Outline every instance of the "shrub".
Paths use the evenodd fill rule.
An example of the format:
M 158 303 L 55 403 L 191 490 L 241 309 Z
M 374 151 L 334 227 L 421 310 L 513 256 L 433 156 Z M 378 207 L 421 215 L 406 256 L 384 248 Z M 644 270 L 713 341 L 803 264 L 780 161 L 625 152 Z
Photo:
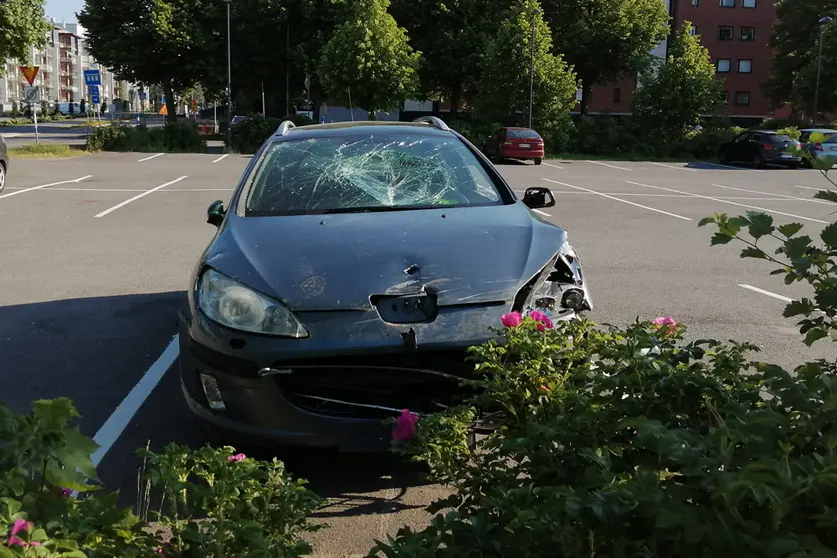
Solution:
M 795 140 L 800 140 L 801 134 L 798 128 L 794 126 L 789 127 L 781 128 L 777 130 L 777 134 L 786 135 L 791 138 Z
M 160 127 L 149 128 L 145 126 L 124 126 L 117 123 L 107 126 L 99 126 L 90 133 L 87 140 L 87 149 L 93 151 L 103 150 L 108 151 L 165 152 L 206 152 L 206 141 L 201 135 L 198 126 L 192 122 L 186 121 L 179 121 Z
M 262 144 L 276 131 L 283 121 L 290 120 L 297 126 L 309 125 L 315 123 L 305 115 L 288 115 L 282 118 L 267 118 L 256 115 L 234 125 L 232 129 L 232 149 L 237 152 L 244 153 L 255 153 Z M 226 132 L 225 124 L 222 131 Z
M 10 529 L 2 536 L 1 557 L 96 558 L 148 558 L 161 555 L 171 557 L 292 557 L 310 553 L 310 546 L 299 537 L 314 528 L 308 525 L 305 518 L 319 506 L 319 499 L 304 487 L 303 482 L 290 478 L 279 461 L 263 462 L 248 458 L 229 447 L 214 449 L 207 447 L 194 451 L 172 445 L 161 455 L 143 450 L 148 470 L 142 481 L 141 517 L 118 504 L 118 493 L 101 493 L 90 455 L 98 446 L 68 424 L 79 415 L 67 398 L 35 402 L 29 415 L 15 415 L 0 403 L 0 514 L 0 524 Z M 150 509 L 150 494 L 163 498 L 158 509 Z M 151 515 L 158 521 L 154 525 L 145 521 Z M 73 498 L 70 491 L 79 491 L 79 498 Z
M 837 496 L 837 460 L 834 425 L 837 420 L 837 386 L 834 363 L 810 363 L 797 368 L 794 376 L 775 366 L 748 361 L 753 345 L 683 340 L 684 328 L 667 319 L 654 324 L 637 322 L 626 329 L 596 327 L 588 321 L 571 321 L 540 331 L 545 325 L 527 317 L 520 326 L 507 328 L 501 338 L 471 350 L 480 376 L 472 384 L 481 391 L 468 405 L 419 418 L 413 439 L 395 443 L 395 449 L 429 465 L 433 478 L 454 488 L 454 496 L 432 503 L 432 524 L 419 532 L 406 528 L 373 549 L 369 556 L 408 557 L 544 556 L 590 557 L 812 556 L 837 552 L 837 514 L 832 506 Z M 491 425 L 493 432 L 475 439 L 475 429 Z

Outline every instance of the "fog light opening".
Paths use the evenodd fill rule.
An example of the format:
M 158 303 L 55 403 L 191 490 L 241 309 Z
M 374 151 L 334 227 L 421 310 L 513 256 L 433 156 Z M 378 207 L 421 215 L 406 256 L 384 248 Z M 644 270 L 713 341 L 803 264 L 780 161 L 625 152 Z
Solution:
M 543 297 L 535 299 L 534 303 L 534 307 L 539 310 L 554 310 L 556 302 L 554 298 L 550 297 Z
M 584 302 L 584 293 L 579 289 L 569 289 L 563 294 L 561 305 L 566 308 L 576 310 L 582 306 Z
M 225 411 L 226 407 L 217 381 L 214 377 L 201 373 L 200 378 L 203 391 L 209 406 L 214 411 Z

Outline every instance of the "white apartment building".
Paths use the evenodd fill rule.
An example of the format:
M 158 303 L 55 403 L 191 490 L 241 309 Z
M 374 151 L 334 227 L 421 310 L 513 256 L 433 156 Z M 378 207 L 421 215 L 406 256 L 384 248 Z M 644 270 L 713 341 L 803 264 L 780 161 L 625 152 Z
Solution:
M 89 104 L 90 98 L 84 80 L 84 70 L 99 69 L 101 74 L 100 98 L 111 107 L 115 99 L 126 99 L 131 97 L 131 92 L 137 89 L 132 83 L 117 80 L 111 72 L 96 62 L 86 49 L 84 37 L 84 30 L 80 25 L 71 23 L 56 23 L 53 19 L 51 23 L 53 28 L 48 35 L 46 45 L 41 49 L 31 47 L 28 63 L 40 67 L 34 85 L 40 88 L 41 98 L 49 103 L 74 101 L 79 102 L 85 98 Z M 19 69 L 20 61 L 7 61 L 4 75 L 0 77 L 0 104 L 5 112 L 10 111 L 13 102 L 21 103 L 25 86 L 29 85 Z

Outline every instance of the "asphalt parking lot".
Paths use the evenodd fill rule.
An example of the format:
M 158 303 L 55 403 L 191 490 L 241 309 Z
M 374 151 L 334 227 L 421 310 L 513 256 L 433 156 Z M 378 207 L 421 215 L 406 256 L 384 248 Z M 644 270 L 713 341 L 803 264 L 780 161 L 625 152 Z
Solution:
M 157 450 L 170 442 L 198 445 L 203 441 L 186 413 L 177 378 L 176 311 L 183 301 L 192 267 L 216 230 L 206 223 L 206 208 L 215 199 L 228 200 L 248 160 L 247 156 L 122 154 L 90 155 L 67 160 L 14 160 L 0 202 L 0 336 L 2 401 L 22 413 L 35 398 L 72 397 L 83 416 L 82 429 L 104 446 L 96 456 L 101 476 L 109 488 L 121 488 L 127 505 L 134 501 L 138 463 L 132 451 L 150 441 Z M 812 236 L 833 219 L 834 204 L 812 199 L 813 192 L 827 184 L 817 171 L 758 170 L 701 164 L 548 160 L 542 166 L 514 163 L 497 165 L 520 194 L 529 186 L 551 187 L 558 203 L 540 215 L 564 227 L 582 260 L 595 305 L 593 320 L 623 325 L 635 319 L 669 315 L 690 326 L 691 336 L 752 341 L 764 348 L 759 358 L 792 368 L 806 359 L 831 356 L 826 344 L 805 348 L 792 322 L 781 317 L 785 299 L 807 294 L 802 285 L 785 286 L 780 277 L 767 275 L 773 265 L 739 258 L 740 245 L 710 248 L 711 227 L 697 229 L 698 220 L 719 211 L 737 215 L 751 209 L 770 212 L 778 223 L 798 220 Z M 314 535 L 315 550 L 320 557 L 364 554 L 374 542 L 406 523 L 419 527 L 425 519 L 422 507 L 442 491 L 383 459 L 330 456 L 296 451 L 282 456 L 296 474 L 308 478 L 317 492 L 331 500 L 318 517 L 332 527 Z

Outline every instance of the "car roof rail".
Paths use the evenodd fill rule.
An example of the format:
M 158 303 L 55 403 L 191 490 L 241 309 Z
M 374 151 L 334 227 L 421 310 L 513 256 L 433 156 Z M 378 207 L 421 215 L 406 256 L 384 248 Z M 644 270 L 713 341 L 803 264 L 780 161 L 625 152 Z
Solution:
M 291 129 L 297 126 L 290 120 L 286 120 L 282 122 L 274 135 L 283 136 L 287 135 Z
M 423 116 L 414 120 L 413 122 L 418 123 L 425 123 L 429 124 L 438 129 L 444 131 L 450 131 L 450 129 L 446 123 L 438 117 L 432 116 Z

